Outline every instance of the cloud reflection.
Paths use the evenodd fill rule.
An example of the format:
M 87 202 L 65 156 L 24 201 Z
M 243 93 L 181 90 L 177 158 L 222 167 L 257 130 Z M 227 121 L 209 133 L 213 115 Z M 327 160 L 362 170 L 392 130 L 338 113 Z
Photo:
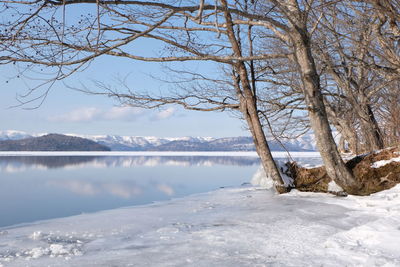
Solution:
M 96 181 L 96 182 L 76 180 L 58 180 L 56 181 L 48 181 L 46 185 L 53 186 L 65 189 L 75 194 L 86 196 L 91 196 L 103 194 L 107 194 L 121 198 L 125 199 L 129 199 L 142 194 L 144 190 L 134 182 L 130 181 L 125 181 L 112 183 L 106 182 Z
M 175 192 L 173 188 L 168 185 L 164 184 L 157 184 L 156 187 L 158 190 L 168 196 L 171 196 L 175 194 Z
M 142 188 L 136 185 L 129 185 L 119 184 L 113 183 L 115 184 L 110 183 L 112 184 L 104 184 L 103 187 L 104 191 L 105 191 L 115 196 L 116 196 L 127 199 L 131 198 L 135 196 L 141 195 L 143 192 Z

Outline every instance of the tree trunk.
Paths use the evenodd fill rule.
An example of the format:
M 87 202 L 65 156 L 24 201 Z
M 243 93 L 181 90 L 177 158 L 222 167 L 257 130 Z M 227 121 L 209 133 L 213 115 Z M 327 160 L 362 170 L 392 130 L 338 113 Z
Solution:
M 363 105 L 362 110 L 360 110 L 360 123 L 363 135 L 365 139 L 366 151 L 369 152 L 375 150 L 383 149 L 384 148 L 384 144 L 381 131 L 370 106 L 371 105 L 365 104 L 367 105 Z
M 297 28 L 291 34 L 294 45 L 295 51 L 295 59 L 299 67 L 302 79 L 305 99 L 309 114 L 311 125 L 316 138 L 316 142 L 325 166 L 328 175 L 348 193 L 357 194 L 359 186 L 351 171 L 345 165 L 339 153 L 331 131 L 321 92 L 320 81 L 312 54 L 310 45 L 310 41 L 306 30 Z
M 358 141 L 357 134 L 356 130 L 351 121 L 351 119 L 339 115 L 337 113 L 327 102 L 323 102 L 325 103 L 326 110 L 328 117 L 328 118 L 335 127 L 341 134 L 343 138 L 347 141 L 348 145 L 348 149 L 353 153 L 357 155 L 359 154 L 360 150 L 359 142 Z M 344 113 L 346 111 L 343 111 L 339 110 L 340 113 Z
M 347 128 L 343 128 L 342 131 L 342 133 L 344 137 L 348 143 L 349 149 L 353 154 L 358 155 L 360 152 L 360 148 L 357 136 L 357 134 L 354 129 L 353 131 Z
M 258 112 L 256 98 L 251 89 L 251 85 L 246 67 L 243 61 L 237 61 L 233 66 L 239 76 L 240 84 L 237 85 L 238 96 L 240 105 L 240 109 L 250 129 L 257 152 L 260 157 L 262 165 L 267 175 L 274 180 L 276 190 L 280 193 L 288 192 L 291 189 L 285 185 L 279 171 L 273 158 L 261 124 Z M 221 4 L 224 8 L 224 15 L 226 22 L 226 28 L 231 45 L 235 56 L 242 57 L 242 52 L 234 31 L 231 14 L 229 13 L 226 0 L 221 0 Z
M 346 153 L 348 151 L 346 147 L 346 144 L 345 139 L 343 135 L 340 136 L 339 145 L 339 152 L 342 153 Z
M 284 184 L 284 182 L 273 158 L 261 124 L 257 110 L 256 103 L 254 98 L 251 92 L 250 88 L 243 87 L 243 96 L 240 97 L 240 109 L 247 123 L 252 134 L 253 139 L 256 149 L 257 153 L 261 159 L 261 163 L 266 174 L 268 178 L 269 176 L 274 181 L 276 190 L 280 193 L 284 193 L 290 191 L 290 188 Z
M 357 133 L 353 130 L 347 127 L 342 127 L 342 124 L 334 126 L 338 129 L 342 136 L 341 135 L 341 139 L 343 138 L 348 144 L 348 150 L 352 152 L 353 154 L 358 155 L 360 152 L 360 147 L 358 142 Z M 343 151 L 342 147 L 341 146 L 342 151 L 341 152 Z

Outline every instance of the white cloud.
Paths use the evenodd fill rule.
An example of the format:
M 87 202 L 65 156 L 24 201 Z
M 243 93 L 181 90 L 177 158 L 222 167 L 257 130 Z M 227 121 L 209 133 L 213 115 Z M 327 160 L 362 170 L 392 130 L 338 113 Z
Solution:
M 156 114 L 155 117 L 155 118 L 160 120 L 169 118 L 169 117 L 173 116 L 176 110 L 174 109 L 176 108 L 170 108 L 163 110 Z
M 105 110 L 100 109 L 95 107 L 82 107 L 84 108 L 79 108 L 71 111 L 67 113 L 61 115 L 57 115 L 49 117 L 49 121 L 60 122 L 86 122 L 96 120 L 134 120 L 145 111 L 143 109 L 128 107 L 113 107 L 109 109 Z
M 139 115 L 143 113 L 143 109 L 126 107 L 114 107 L 104 113 L 102 117 L 107 120 L 112 120 L 125 119 L 130 120 L 128 119 L 136 118 L 138 114 Z
M 52 121 L 57 121 L 76 122 L 81 122 L 90 121 L 94 119 L 101 114 L 102 111 L 100 109 L 93 107 L 83 107 L 85 108 L 80 108 L 59 116 L 54 116 L 50 117 L 51 122 Z

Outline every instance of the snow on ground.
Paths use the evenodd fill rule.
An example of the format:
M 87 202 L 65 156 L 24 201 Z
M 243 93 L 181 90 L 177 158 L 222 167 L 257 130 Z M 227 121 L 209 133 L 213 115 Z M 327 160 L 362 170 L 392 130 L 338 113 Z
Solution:
M 382 160 L 375 162 L 370 166 L 373 168 L 379 168 L 384 166 L 392 162 L 400 162 L 400 157 L 394 157 L 396 158 L 392 158 L 388 160 Z
M 264 170 L 262 166 L 261 165 L 253 176 L 250 182 L 253 186 L 258 186 L 265 189 L 272 189 L 275 185 L 274 180 L 273 182 L 272 177 L 268 177 Z M 286 174 L 288 168 L 286 164 L 289 161 L 285 160 L 275 160 L 275 163 L 277 167 L 284 182 L 285 186 L 293 186 L 293 179 Z M 315 163 L 316 159 L 310 159 Z
M 254 187 L 227 188 L 208 193 L 201 194 L 150 205 L 106 211 L 0 229 L 0 266 L 400 266 L 400 186 L 366 197 L 349 196 L 344 198 L 325 194 L 294 192 L 277 196 L 273 191 Z
M 337 185 L 335 181 L 331 180 L 332 181 L 328 183 L 328 191 L 331 192 L 342 192 L 344 191 L 343 188 L 338 185 Z

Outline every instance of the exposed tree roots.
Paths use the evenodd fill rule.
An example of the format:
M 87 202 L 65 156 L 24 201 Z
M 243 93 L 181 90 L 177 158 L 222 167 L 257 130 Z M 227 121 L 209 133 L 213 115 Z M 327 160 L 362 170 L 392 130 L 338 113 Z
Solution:
M 400 146 L 391 148 L 367 154 L 357 156 L 346 162 L 346 166 L 350 169 L 361 186 L 357 192 L 352 192 L 352 194 L 359 195 L 367 195 L 391 188 L 400 182 L 400 162 L 391 162 L 377 168 L 372 167 L 374 163 L 383 160 L 389 160 L 393 158 L 400 157 Z M 290 174 L 294 180 L 294 188 L 300 191 L 335 193 L 333 194 L 344 195 L 340 192 L 331 192 L 328 185 L 332 180 L 327 174 L 324 167 L 308 168 L 301 167 L 294 162 L 292 162 L 288 164 Z

